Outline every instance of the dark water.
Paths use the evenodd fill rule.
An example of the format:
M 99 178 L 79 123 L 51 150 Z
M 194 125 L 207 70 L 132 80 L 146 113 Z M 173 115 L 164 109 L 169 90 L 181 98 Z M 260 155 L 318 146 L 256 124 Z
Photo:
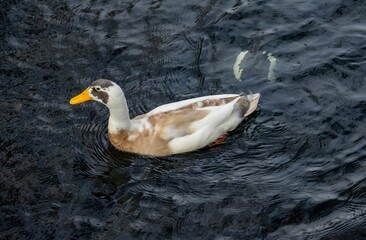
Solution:
M 0 239 L 309 239 L 366 239 L 366 5 L 365 0 L 332 0 L 324 1 L 276 0 L 180 1 L 168 0 L 134 1 L 100 0 L 79 1 L 65 0 L 0 0 L 0 127 Z M 133 117 L 165 103 L 209 94 L 251 92 L 260 92 L 262 96 L 258 111 L 237 129 L 224 144 L 218 147 L 165 158 L 149 158 L 119 152 L 110 145 L 106 136 L 108 112 L 101 104 L 93 103 L 73 107 L 68 104 L 69 99 L 99 77 L 116 81 L 124 89 Z M 233 65 L 238 53 L 249 50 L 241 66 L 244 70 L 240 82 L 234 78 Z M 273 80 L 268 79 L 270 63 L 267 59 L 268 52 L 277 58 Z

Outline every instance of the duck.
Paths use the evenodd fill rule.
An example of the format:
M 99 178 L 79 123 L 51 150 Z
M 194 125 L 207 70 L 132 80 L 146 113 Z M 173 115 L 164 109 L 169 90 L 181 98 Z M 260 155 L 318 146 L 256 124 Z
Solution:
M 207 146 L 213 143 L 229 132 L 235 129 L 242 121 L 256 110 L 260 97 L 260 93 L 252 94 L 232 94 L 210 95 L 175 102 L 162 105 L 144 114 L 135 117 L 131 119 L 126 99 L 123 91 L 120 86 L 111 80 L 103 79 L 98 79 L 81 93 L 70 100 L 70 104 L 73 105 L 93 100 L 103 104 L 109 109 L 108 132 L 108 137 L 111 144 L 119 150 L 132 153 L 143 155 L 160 157 L 189 152 L 197 150 Z

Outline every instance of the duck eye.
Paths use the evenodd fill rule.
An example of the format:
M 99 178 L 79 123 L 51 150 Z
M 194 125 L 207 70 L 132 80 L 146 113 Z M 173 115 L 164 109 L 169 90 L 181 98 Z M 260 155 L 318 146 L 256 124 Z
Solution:
M 96 91 L 100 91 L 102 89 L 100 87 L 96 87 L 94 88 Z

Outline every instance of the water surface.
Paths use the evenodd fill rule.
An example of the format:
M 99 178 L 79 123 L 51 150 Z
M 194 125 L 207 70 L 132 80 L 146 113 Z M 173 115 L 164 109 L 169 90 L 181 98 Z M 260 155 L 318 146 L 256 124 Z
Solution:
M 13 0 L 0 2 L 0 127 L 0 239 L 309 239 L 366 239 L 366 126 L 365 122 L 366 106 L 366 2 L 358 0 L 296 1 L 291 0 L 165 1 L 131 1 Z M 223 145 L 185 154 L 162 158 L 143 157 L 118 151 L 109 144 L 106 133 L 108 110 L 97 102 L 70 107 L 68 100 L 98 78 L 112 79 L 123 88 L 133 117 L 165 103 L 211 94 L 250 92 L 260 92 L 262 96 L 258 110 L 234 131 Z M 240 65 L 243 71 L 239 82 L 235 77 L 232 66 L 241 51 L 249 51 Z M 269 79 L 270 62 L 267 58 L 269 53 L 277 59 L 273 72 L 275 78 Z

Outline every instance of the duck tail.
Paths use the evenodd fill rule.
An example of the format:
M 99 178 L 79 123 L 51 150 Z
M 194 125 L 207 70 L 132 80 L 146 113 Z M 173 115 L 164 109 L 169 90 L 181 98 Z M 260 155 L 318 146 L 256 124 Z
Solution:
M 249 103 L 249 107 L 248 109 L 245 113 L 244 117 L 248 116 L 249 115 L 255 111 L 257 107 L 260 97 L 261 96 L 260 93 L 253 94 L 251 93 L 248 95 L 246 95 L 246 98 Z

